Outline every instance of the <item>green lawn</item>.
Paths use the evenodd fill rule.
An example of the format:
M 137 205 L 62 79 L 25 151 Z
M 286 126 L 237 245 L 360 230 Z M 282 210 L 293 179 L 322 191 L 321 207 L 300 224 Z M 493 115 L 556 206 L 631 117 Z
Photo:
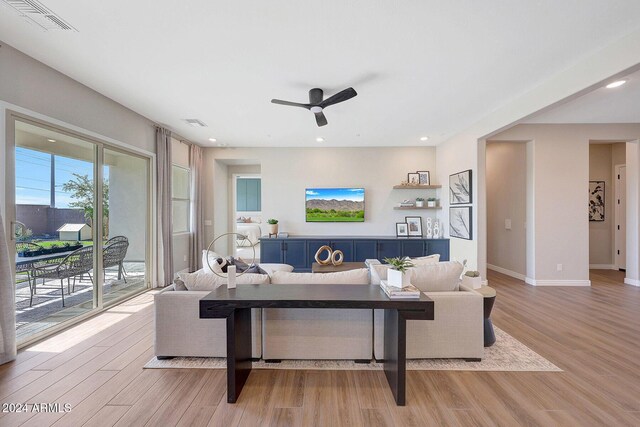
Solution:
M 54 244 L 58 247 L 63 247 L 64 243 L 68 243 L 72 245 L 76 243 L 75 241 L 71 241 L 51 240 L 48 240 L 44 241 L 32 241 L 35 243 L 41 246 L 46 249 L 51 248 Z M 80 241 L 80 243 L 84 246 L 90 246 L 94 243 L 91 241 Z
M 364 211 L 362 211 L 346 214 L 348 215 L 343 215 L 339 212 L 306 212 L 306 221 L 309 222 L 364 222 Z

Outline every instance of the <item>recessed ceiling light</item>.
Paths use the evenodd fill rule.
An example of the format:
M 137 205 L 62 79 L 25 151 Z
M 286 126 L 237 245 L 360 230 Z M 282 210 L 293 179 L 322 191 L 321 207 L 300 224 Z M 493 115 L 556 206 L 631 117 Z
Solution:
M 318 142 L 324 142 L 324 138 L 320 137 L 317 137 L 316 140 Z
M 48 142 L 54 143 L 57 141 L 54 139 L 47 139 Z
M 616 88 L 621 86 L 626 83 L 626 80 L 619 80 L 606 85 L 606 88 Z
M 209 138 L 208 140 L 211 142 L 217 142 L 217 139 L 215 138 Z
M 424 136 L 419 139 L 422 141 L 426 141 L 430 138 L 428 136 Z

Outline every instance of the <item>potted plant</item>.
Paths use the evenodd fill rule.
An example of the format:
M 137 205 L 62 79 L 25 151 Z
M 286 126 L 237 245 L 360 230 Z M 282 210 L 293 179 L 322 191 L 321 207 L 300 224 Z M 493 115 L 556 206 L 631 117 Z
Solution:
M 393 287 L 402 288 L 410 284 L 410 275 L 406 273 L 408 269 L 414 266 L 409 257 L 397 257 L 395 258 L 385 258 L 384 261 L 392 267 L 387 270 L 387 281 L 388 285 Z
M 418 197 L 414 200 L 416 200 L 416 207 L 423 207 L 424 205 L 424 201 L 425 199 L 421 197 Z
M 436 207 L 437 201 L 437 200 L 438 199 L 431 197 L 427 199 L 427 206 L 430 207 Z
M 465 273 L 462 277 L 462 284 L 473 289 L 477 289 L 481 287 L 481 280 L 480 273 L 477 271 L 471 271 L 472 270 L 465 272 Z
M 268 228 L 270 236 L 272 234 L 277 235 L 278 231 L 278 220 L 276 219 L 268 219 L 267 221 L 269 225 Z

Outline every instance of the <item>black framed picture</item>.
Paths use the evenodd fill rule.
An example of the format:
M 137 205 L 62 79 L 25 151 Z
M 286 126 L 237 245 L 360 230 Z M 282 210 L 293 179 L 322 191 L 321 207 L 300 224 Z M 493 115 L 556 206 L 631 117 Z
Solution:
M 408 216 L 404 218 L 407 225 L 408 231 L 408 237 L 422 237 L 423 234 L 422 229 L 422 218 L 419 216 Z
M 396 223 L 396 236 L 399 237 L 408 237 L 408 227 L 407 223 L 403 222 L 400 222 Z
M 449 180 L 449 201 L 450 205 L 468 204 L 472 204 L 472 170 L 471 169 L 450 175 Z
M 419 184 L 422 185 L 430 185 L 430 172 L 428 171 L 418 171 L 416 172 L 419 176 Z
M 589 181 L 589 221 L 596 222 L 605 221 L 605 181 Z
M 420 175 L 417 173 L 408 173 L 407 176 L 407 181 L 409 185 L 419 185 L 420 183 Z
M 450 237 L 460 238 L 461 239 L 472 240 L 472 206 L 467 206 L 463 207 L 449 207 L 449 233 Z

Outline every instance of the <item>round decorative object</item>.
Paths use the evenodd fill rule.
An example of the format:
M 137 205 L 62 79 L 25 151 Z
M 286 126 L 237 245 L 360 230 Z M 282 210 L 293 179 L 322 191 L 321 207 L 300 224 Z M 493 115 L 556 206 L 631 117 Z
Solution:
M 213 239 L 210 243 L 207 248 L 207 252 L 206 261 L 208 268 L 215 274 L 220 277 L 228 278 L 228 274 L 223 275 L 216 272 L 211 266 L 208 254 L 211 252 L 211 249 L 217 240 L 223 237 L 230 236 L 234 236 L 238 239 L 240 237 L 244 239 L 248 239 L 248 236 L 240 233 L 228 232 L 230 233 L 225 233 L 218 236 Z M 251 263 L 248 265 L 254 265 L 256 257 L 255 250 L 255 246 L 251 246 L 253 253 L 253 257 Z M 226 265 L 227 261 L 224 257 L 223 262 L 222 266 Z M 244 271 L 236 276 L 242 276 L 247 271 Z
M 427 227 L 430 227 L 432 224 L 432 218 L 428 217 L 426 219 L 426 223 Z
M 338 266 L 342 264 L 344 259 L 344 255 L 342 251 L 340 250 L 335 250 L 331 255 L 331 262 L 334 266 Z
M 317 263 L 321 265 L 328 265 L 331 263 L 332 259 L 332 251 L 331 247 L 327 245 L 324 245 L 319 248 L 314 257 Z M 327 251 L 327 255 L 326 259 L 321 259 L 320 257 L 324 251 Z

